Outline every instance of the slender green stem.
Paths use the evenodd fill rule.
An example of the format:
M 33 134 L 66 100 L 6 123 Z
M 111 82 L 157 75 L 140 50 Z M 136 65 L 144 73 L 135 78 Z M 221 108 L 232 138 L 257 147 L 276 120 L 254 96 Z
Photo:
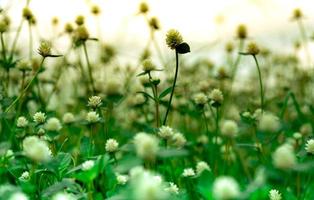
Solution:
M 20 35 L 24 20 L 24 18 L 23 18 L 20 23 L 19 25 L 14 39 L 11 50 L 11 54 L 10 57 L 12 57 L 14 53 L 17 43 L 19 36 Z
M 84 41 L 83 46 L 84 52 L 87 64 L 88 70 L 90 81 L 90 82 L 92 89 L 93 93 L 95 93 L 94 79 L 93 79 L 91 66 L 90 63 L 87 50 L 86 44 Z
M 21 93 L 10 105 L 5 111 L 5 113 L 9 112 L 12 108 L 26 93 L 28 89 L 34 81 L 38 75 L 42 68 L 45 58 L 44 56 L 43 58 L 38 69 L 31 80 L 29 82 Z
M 32 59 L 33 51 L 33 40 L 32 31 L 31 22 L 28 23 L 29 33 L 29 59 L 31 60 Z
M 263 84 L 262 80 L 261 71 L 259 66 L 258 61 L 255 54 L 254 56 L 253 54 L 253 57 L 257 67 L 259 79 L 260 87 L 260 91 L 261 105 L 261 109 L 263 112 L 264 108 L 264 95 Z
M 204 107 L 202 111 L 203 116 L 206 129 L 206 133 L 208 136 L 209 132 L 209 131 L 207 119 L 205 112 L 205 111 Z
M 155 101 L 155 113 L 156 123 L 156 127 L 159 128 L 160 124 L 159 109 L 159 103 L 158 92 L 157 85 L 152 82 L 152 78 L 150 72 L 148 74 L 150 83 L 151 85 L 152 90 L 154 99 Z
M 166 125 L 167 119 L 171 106 L 171 104 L 173 96 L 175 89 L 175 87 L 177 79 L 179 67 L 179 56 L 177 51 L 175 52 L 176 56 L 176 66 L 174 79 L 172 89 L 170 96 L 166 113 L 163 123 L 163 125 Z
M 4 40 L 3 33 L 1 33 L 1 41 L 2 51 L 3 59 L 6 60 L 6 50 Z

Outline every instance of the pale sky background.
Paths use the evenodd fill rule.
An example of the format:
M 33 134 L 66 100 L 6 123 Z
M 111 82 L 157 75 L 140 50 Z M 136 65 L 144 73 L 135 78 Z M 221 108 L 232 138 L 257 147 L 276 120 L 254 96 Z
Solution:
M 167 30 L 171 28 L 178 29 L 182 34 L 185 40 L 190 44 L 192 51 L 212 43 L 217 40 L 226 41 L 234 39 L 235 28 L 238 24 L 243 23 L 247 25 L 250 37 L 258 42 L 261 42 L 274 47 L 281 47 L 283 52 L 287 48 L 282 48 L 284 44 L 298 38 L 299 34 L 296 23 L 290 21 L 292 10 L 297 7 L 301 8 L 306 16 L 305 23 L 306 27 L 313 27 L 314 23 L 314 0 L 146 0 L 150 7 L 150 16 L 157 16 L 160 21 L 162 29 L 157 35 L 161 48 L 166 50 L 166 46 L 164 40 L 164 36 Z M 97 30 L 97 23 L 101 24 L 102 41 L 116 44 L 123 55 L 131 57 L 137 56 L 138 52 L 136 49 L 141 49 L 145 46 L 149 33 L 144 18 L 140 16 L 136 15 L 140 0 L 31 0 L 30 7 L 33 11 L 38 21 L 40 36 L 47 39 L 52 38 L 53 32 L 51 26 L 51 18 L 55 16 L 60 17 L 60 30 L 62 30 L 65 22 L 73 21 L 77 15 L 83 15 L 87 17 L 88 26 L 92 31 L 91 35 L 96 34 Z M 21 10 L 25 6 L 26 0 L 0 0 L 0 5 L 9 11 L 15 25 L 19 22 L 21 15 Z M 90 5 L 99 5 L 102 11 L 102 15 L 98 21 L 92 16 L 90 16 Z M 308 35 L 312 34 L 314 30 L 307 28 Z M 220 42 L 221 47 L 225 42 Z M 207 53 L 205 50 L 201 53 Z

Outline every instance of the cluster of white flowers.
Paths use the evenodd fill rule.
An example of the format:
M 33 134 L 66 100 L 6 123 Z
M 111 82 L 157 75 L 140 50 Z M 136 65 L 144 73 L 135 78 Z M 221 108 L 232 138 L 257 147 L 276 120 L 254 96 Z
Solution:
M 65 124 L 69 124 L 74 122 L 75 120 L 74 115 L 73 114 L 68 112 L 69 113 L 65 113 L 62 118 L 63 123 Z
M 222 92 L 218 89 L 213 89 L 209 95 L 209 97 L 213 102 L 211 103 L 215 103 L 216 102 L 220 104 L 222 103 L 224 98 L 223 99 L 223 95 Z
M 125 185 L 129 179 L 130 178 L 126 175 L 117 174 L 116 177 L 118 184 L 123 185 Z
M 172 182 L 169 182 L 169 186 L 165 188 L 165 191 L 170 193 L 171 194 L 178 194 L 179 193 L 179 189 L 177 185 Z
M 138 156 L 144 159 L 154 159 L 156 155 L 159 148 L 158 145 L 159 142 L 157 138 L 153 135 L 152 135 L 142 132 L 139 133 L 138 132 L 134 138 L 134 143 L 136 150 Z
M 119 144 L 115 139 L 113 139 L 111 138 L 107 140 L 105 146 L 106 151 L 112 153 L 117 151 Z
M 26 137 L 23 141 L 23 151 L 27 157 L 28 157 L 38 162 L 42 162 L 46 161 L 50 159 L 52 155 L 51 151 L 48 146 L 48 144 L 44 141 L 40 139 L 36 136 L 28 136 L 30 137 Z
M 62 126 L 59 119 L 58 119 L 54 117 L 49 119 L 48 119 L 45 125 L 45 129 L 49 131 L 60 131 L 62 127 Z
M 24 181 L 28 181 L 30 179 L 30 175 L 28 171 L 24 171 L 19 178 L 19 180 Z
M 96 108 L 100 106 L 101 106 L 102 102 L 101 97 L 97 96 L 93 96 L 89 98 L 88 102 L 88 106 L 93 107 L 91 108 Z
M 176 132 L 178 133 L 176 133 L 172 136 L 171 140 L 173 144 L 174 145 L 179 148 L 182 148 L 186 143 L 187 142 L 186 139 L 182 133 Z
M 195 176 L 195 172 L 193 168 L 188 168 L 184 169 L 184 170 L 182 174 L 183 177 L 191 177 Z
M 279 119 L 275 115 L 268 113 L 264 113 L 260 118 L 258 126 L 258 128 L 262 131 L 274 132 L 278 130 L 280 126 Z
M 234 199 L 240 196 L 240 191 L 239 186 L 237 182 L 233 177 L 225 176 L 221 176 L 217 178 L 216 178 L 213 184 L 213 196 L 218 200 L 223 200 Z
M 314 139 L 310 139 L 306 142 L 305 149 L 306 151 L 311 154 L 314 154 Z
M 211 170 L 209 166 L 206 162 L 202 161 L 199 161 L 196 166 L 196 171 L 197 175 L 200 175 L 202 172 L 208 170 L 206 171 L 210 171 Z
M 158 134 L 161 138 L 165 139 L 172 138 L 170 137 L 174 135 L 174 131 L 171 127 L 167 126 L 163 126 L 159 128 Z
M 194 98 L 194 102 L 198 105 L 202 105 L 201 106 L 205 105 L 208 101 L 208 97 L 203 93 L 197 93 L 196 95 L 195 93 L 193 100 Z

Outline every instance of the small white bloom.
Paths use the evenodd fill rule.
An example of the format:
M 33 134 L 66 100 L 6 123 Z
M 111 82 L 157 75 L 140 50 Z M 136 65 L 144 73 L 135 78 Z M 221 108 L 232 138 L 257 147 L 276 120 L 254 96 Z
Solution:
M 105 148 L 106 150 L 107 151 L 111 153 L 117 151 L 119 145 L 117 141 L 114 139 L 108 139 L 106 142 Z
M 138 156 L 145 159 L 154 159 L 156 155 L 159 148 L 158 145 L 158 139 L 153 135 L 148 134 L 143 132 L 136 134 L 136 136 L 134 138 L 134 142 L 136 151 Z
M 45 122 L 46 118 L 46 117 L 45 113 L 41 112 L 38 112 L 34 114 L 33 118 L 34 122 L 38 123 L 36 124 L 41 124 Z
M 159 128 L 158 135 L 162 138 L 167 139 L 171 137 L 174 133 L 173 129 L 171 127 L 167 126 L 163 126 Z
M 142 62 L 143 70 L 146 72 L 148 72 L 156 69 L 156 67 L 152 62 L 150 59 L 147 59 Z
M 213 184 L 213 196 L 218 200 L 224 200 L 237 198 L 240 194 L 240 191 L 239 186 L 236 180 L 232 177 L 225 176 L 221 176 L 221 177 L 216 178 Z
M 62 127 L 60 122 L 59 119 L 58 119 L 54 117 L 49 119 L 48 120 L 45 125 L 45 129 L 49 131 L 59 131 Z
M 314 139 L 309 139 L 306 144 L 305 147 L 305 149 L 308 153 L 313 154 L 314 154 Z
M 86 118 L 86 120 L 90 123 L 95 123 L 99 121 L 100 119 L 99 114 L 94 111 L 90 111 L 92 112 L 88 112 Z
M 166 186 L 165 191 L 173 194 L 178 194 L 179 193 L 179 189 L 177 185 L 172 182 L 169 182 L 169 187 L 167 187 Z
M 199 176 L 203 171 L 206 171 L 204 170 L 210 171 L 210 167 L 209 166 L 206 162 L 202 161 L 201 161 L 197 163 L 196 168 L 196 172 Z
M 238 131 L 238 126 L 236 122 L 232 120 L 227 120 L 223 122 L 221 129 L 221 134 L 228 137 L 235 137 L 237 135 Z
M 53 196 L 52 200 L 75 200 L 76 198 L 75 199 L 74 195 L 63 192 L 61 192 L 57 193 L 57 194 Z
M 69 113 L 66 113 L 64 114 L 62 119 L 63 123 L 68 124 L 72 123 L 76 120 L 75 119 L 73 114 L 68 112 Z
M 89 170 L 94 166 L 95 162 L 92 160 L 87 160 L 89 161 L 85 161 L 82 165 L 82 170 L 84 171 L 88 171 Z
M 258 126 L 258 128 L 262 131 L 274 132 L 278 130 L 280 126 L 279 119 L 275 116 L 272 114 L 266 113 L 261 116 Z
M 183 134 L 179 133 L 175 133 L 172 138 L 172 140 L 173 144 L 179 148 L 183 147 L 186 143 L 186 139 Z
M 17 127 L 21 128 L 25 128 L 28 124 L 28 120 L 23 116 L 22 116 L 18 118 L 17 121 Z
M 118 184 L 123 185 L 125 185 L 127 182 L 129 178 L 127 175 L 117 175 L 117 178 L 116 176 Z
M 188 168 L 184 169 L 184 170 L 182 174 L 183 177 L 190 177 L 195 176 L 195 173 L 193 169 L 191 168 Z
M 209 95 L 209 98 L 213 101 L 221 104 L 224 98 L 223 99 L 223 95 L 222 92 L 218 89 L 213 89 Z
M 52 155 L 51 151 L 48 146 L 48 144 L 44 141 L 40 139 L 36 136 L 28 136 L 30 137 L 26 137 L 23 141 L 23 151 L 27 157 L 28 157 L 38 162 L 44 162 L 50 159 Z
M 19 180 L 24 181 L 28 181 L 30 178 L 29 172 L 28 171 L 24 171 L 19 178 Z
M 298 140 L 302 138 L 302 134 L 298 132 L 295 132 L 293 135 L 294 139 L 297 139 Z
M 282 199 L 281 194 L 278 190 L 273 189 L 269 191 L 269 196 L 270 200 L 281 200 Z
M 208 100 L 207 96 L 203 93 L 197 93 L 196 95 L 195 93 L 193 100 L 194 98 L 194 102 L 198 105 L 205 105 L 208 101 Z
M 276 167 L 282 169 L 289 169 L 293 167 L 296 163 L 296 159 L 295 155 L 293 151 L 293 147 L 291 145 L 287 144 L 283 144 L 277 148 L 273 154 L 273 163 L 275 166 Z
M 91 97 L 90 97 L 88 102 L 88 106 L 95 108 L 100 106 L 102 103 L 101 97 L 97 96 L 93 96 Z

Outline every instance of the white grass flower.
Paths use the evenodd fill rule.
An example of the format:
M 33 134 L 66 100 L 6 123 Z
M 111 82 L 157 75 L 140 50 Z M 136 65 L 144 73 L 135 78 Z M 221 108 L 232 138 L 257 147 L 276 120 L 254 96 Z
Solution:
M 277 190 L 273 189 L 269 191 L 269 196 L 270 200 L 281 200 L 282 198 L 281 193 Z
M 210 167 L 209 166 L 206 162 L 202 161 L 201 161 L 197 163 L 196 167 L 196 171 L 197 175 L 200 175 L 202 172 L 208 170 L 206 171 L 210 171 Z
M 23 181 L 27 181 L 30 180 L 30 175 L 28 171 L 24 171 L 19 178 L 19 180 Z
M 188 168 L 184 169 L 184 170 L 182 174 L 183 177 L 191 177 L 195 176 L 195 170 L 194 172 L 193 168 Z
M 156 67 L 152 62 L 150 59 L 147 59 L 142 62 L 143 69 L 145 72 L 149 72 L 155 70 L 156 68 Z
M 83 163 L 82 164 L 82 169 L 83 171 L 87 171 L 94 167 L 95 163 L 93 160 L 88 160 Z
M 89 106 L 93 108 L 97 108 L 97 107 L 101 106 L 102 102 L 101 97 L 97 96 L 93 96 L 89 98 L 88 105 Z
M 233 177 L 225 176 L 221 176 L 217 178 L 216 178 L 213 184 L 213 195 L 215 199 L 219 200 L 223 200 L 234 199 L 240 196 L 240 191 L 239 186 L 237 182 Z
M 45 129 L 49 131 L 60 131 L 62 127 L 59 119 L 58 119 L 54 117 L 49 119 L 48 119 L 45 125 Z
M 100 119 L 99 114 L 94 111 L 90 111 L 92 112 L 88 112 L 86 116 L 86 120 L 90 123 L 95 123 L 99 121 Z
M 72 123 L 76 120 L 75 119 L 73 114 L 68 112 L 69 113 L 65 113 L 62 118 L 63 123 L 68 124 Z
M 170 193 L 173 194 L 179 194 L 179 189 L 177 185 L 172 182 L 169 182 L 169 186 L 165 188 L 165 191 Z
M 136 134 L 136 136 L 134 138 L 134 142 L 136 150 L 137 155 L 142 158 L 145 159 L 154 159 L 156 155 L 159 148 L 158 145 L 158 140 L 155 136 L 143 132 Z
M 293 168 L 296 163 L 296 159 L 295 155 L 293 151 L 293 147 L 291 145 L 287 144 L 283 144 L 277 148 L 273 154 L 273 163 L 275 166 L 276 167 L 280 169 L 288 169 Z
M 186 142 L 187 142 L 186 139 L 182 133 L 175 133 L 172 138 L 173 145 L 174 145 L 179 148 L 183 148 L 181 147 L 185 146 Z
M 30 137 L 26 137 L 23 141 L 23 151 L 27 157 L 28 157 L 38 162 L 43 162 L 47 161 L 51 158 L 52 154 L 50 148 L 49 150 L 48 144 L 44 141 L 40 139 L 36 136 L 28 136 Z
M 28 124 L 28 120 L 23 116 L 20 116 L 17 120 L 17 127 L 21 128 L 25 128 Z
M 198 105 L 203 106 L 208 102 L 208 100 L 207 96 L 203 93 L 199 93 L 195 94 L 193 98 L 194 102 Z
M 308 153 L 313 154 L 314 154 L 314 139 L 311 139 L 307 140 L 305 147 L 305 149 Z
M 224 98 L 222 93 L 221 90 L 217 89 L 213 89 L 209 95 L 209 98 L 213 101 L 212 103 L 218 102 L 216 103 L 222 104 Z
M 125 185 L 129 179 L 130 178 L 126 175 L 117 175 L 116 177 L 118 184 L 123 185 Z
M 33 117 L 34 122 L 38 123 L 36 124 L 41 124 L 45 122 L 46 118 L 46 117 L 45 113 L 41 112 L 36 112 Z
M 221 134 L 228 137 L 235 137 L 237 135 L 238 131 L 238 126 L 236 122 L 232 120 L 225 120 L 222 125 L 221 130 Z
M 166 139 L 170 138 L 174 133 L 173 129 L 171 127 L 167 126 L 163 126 L 159 128 L 158 134 L 161 138 Z
M 106 142 L 105 147 L 106 151 L 111 153 L 117 151 L 118 149 L 119 143 L 114 139 L 108 139 Z
M 278 130 L 280 126 L 279 119 L 275 116 L 274 115 L 269 113 L 266 113 L 262 115 L 259 122 L 258 127 L 261 131 L 274 132 Z

